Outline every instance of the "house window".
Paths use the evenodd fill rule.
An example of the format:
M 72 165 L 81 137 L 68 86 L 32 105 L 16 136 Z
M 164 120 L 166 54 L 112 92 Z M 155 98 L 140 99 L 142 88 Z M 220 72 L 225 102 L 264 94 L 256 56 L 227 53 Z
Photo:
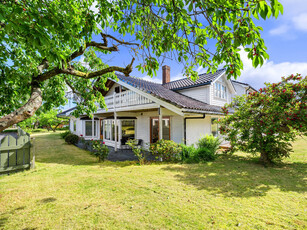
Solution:
M 76 121 L 73 121 L 73 131 L 76 132 Z
M 93 136 L 92 131 L 92 121 L 85 121 L 85 136 Z M 97 134 L 97 121 L 94 121 L 94 136 L 98 135 Z
M 214 93 L 215 97 L 217 97 L 223 99 L 227 99 L 227 93 L 226 86 L 225 86 L 220 83 L 215 83 L 214 86 Z
M 159 139 L 159 118 L 151 118 L 151 128 L 150 126 L 151 132 L 151 143 L 154 143 L 158 141 Z M 166 140 L 170 140 L 170 118 L 168 117 L 163 117 L 162 122 L 162 139 Z
M 123 120 L 121 121 L 122 125 L 122 138 L 125 139 L 135 139 L 135 120 Z
M 115 120 L 111 120 L 111 124 L 112 130 L 111 135 L 112 133 L 111 138 L 112 136 L 111 140 L 114 141 L 115 141 Z M 117 131 L 116 129 L 117 133 L 117 142 L 119 139 L 119 131 L 118 126 L 119 128 L 119 123 L 117 120 L 117 127 L 116 125 Z
M 104 123 L 104 137 L 106 140 L 110 140 L 111 136 L 111 128 L 110 124 L 111 120 L 105 120 Z
M 109 120 L 104 120 L 104 139 L 107 140 L 115 141 L 115 120 L 111 120 L 107 119 Z M 117 120 L 117 127 L 116 125 L 117 131 L 117 141 L 121 140 L 120 139 L 120 128 L 119 130 L 120 124 L 120 120 Z
M 127 90 L 128 89 L 122 86 L 116 86 L 115 89 L 115 93 L 119 93 L 123 92 Z
M 116 86 L 118 87 L 115 87 L 115 93 L 120 93 L 120 86 Z
M 217 137 L 219 134 L 219 125 L 215 122 L 217 122 L 218 118 L 211 118 L 211 132 L 214 137 Z

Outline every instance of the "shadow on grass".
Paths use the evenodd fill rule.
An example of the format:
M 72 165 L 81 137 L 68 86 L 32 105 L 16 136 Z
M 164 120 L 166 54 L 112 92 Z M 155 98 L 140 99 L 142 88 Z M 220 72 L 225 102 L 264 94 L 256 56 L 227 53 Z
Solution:
M 39 201 L 39 202 L 44 203 L 48 203 L 55 202 L 57 199 L 53 197 L 47 197 L 49 198 L 45 198 Z
M 4 226 L 5 227 L 6 222 L 8 221 L 8 217 L 9 215 L 13 215 L 16 214 L 17 211 L 20 211 L 25 209 L 25 206 L 21 206 L 21 207 L 16 208 L 9 212 L 5 213 L 1 213 L 0 216 L 0 228 L 1 230 Z
M 204 164 L 177 165 L 169 166 L 162 169 L 165 170 L 179 173 L 174 176 L 180 181 L 188 185 L 196 186 L 195 187 L 200 190 L 206 190 L 218 196 L 243 197 L 264 196 L 267 192 L 273 188 L 277 188 L 283 191 L 291 191 L 301 193 L 307 192 L 306 180 L 305 182 L 307 163 L 302 163 L 282 164 L 282 165 L 266 168 L 256 162 L 256 158 L 247 158 L 239 156 L 222 156 L 217 161 Z

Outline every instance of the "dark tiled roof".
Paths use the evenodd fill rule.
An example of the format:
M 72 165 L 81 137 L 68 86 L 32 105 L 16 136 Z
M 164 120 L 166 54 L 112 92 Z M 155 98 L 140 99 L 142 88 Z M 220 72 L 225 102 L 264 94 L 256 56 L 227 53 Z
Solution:
M 66 113 L 72 111 L 76 108 L 76 107 L 76 106 L 69 109 L 65 110 L 60 113 L 56 115 L 57 117 L 66 116 Z
M 119 80 L 120 80 L 144 92 L 152 95 L 158 98 L 174 105 L 181 108 L 193 110 L 197 110 L 213 112 L 220 113 L 221 111 L 221 107 L 217 106 L 210 105 L 206 103 L 199 101 L 178 93 L 166 88 L 160 84 L 133 77 L 128 77 L 118 74 L 116 74 Z
M 164 84 L 163 85 L 165 88 L 173 90 L 177 90 L 189 88 L 198 86 L 205 85 L 209 84 L 217 78 L 224 72 L 225 72 L 225 69 L 220 69 L 222 70 L 217 70 L 213 75 L 212 73 L 206 74 L 200 74 L 198 79 L 194 82 L 194 81 L 188 78 L 185 78 L 174 81 Z

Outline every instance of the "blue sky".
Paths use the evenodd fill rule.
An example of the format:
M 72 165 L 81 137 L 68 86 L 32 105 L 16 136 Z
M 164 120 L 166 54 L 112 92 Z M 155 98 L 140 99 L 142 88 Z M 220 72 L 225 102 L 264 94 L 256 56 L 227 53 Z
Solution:
M 271 58 L 261 67 L 256 69 L 251 66 L 251 61 L 247 59 L 246 54 L 242 50 L 241 55 L 244 65 L 244 69 L 241 76 L 237 80 L 245 82 L 250 84 L 254 87 L 258 89 L 264 86 L 264 82 L 276 82 L 280 81 L 281 77 L 287 75 L 294 73 L 300 73 L 307 76 L 307 0 L 280 0 L 284 7 L 284 14 L 278 17 L 278 19 L 273 18 L 266 20 L 256 20 L 256 24 L 264 28 L 262 34 L 268 49 L 267 51 Z M 128 50 L 122 47 L 120 47 L 119 53 L 100 57 L 107 63 L 110 65 L 124 66 L 130 63 L 132 57 Z M 174 80 L 182 78 L 183 66 L 172 60 L 166 59 L 163 64 L 169 65 L 171 68 L 171 80 Z M 161 82 L 162 68 L 160 68 L 155 77 L 151 78 L 140 72 L 135 67 L 131 75 L 155 82 Z M 200 73 L 206 72 L 201 67 L 196 70 Z M 100 37 L 93 38 L 99 42 Z M 134 65 L 135 66 L 139 63 L 137 59 Z

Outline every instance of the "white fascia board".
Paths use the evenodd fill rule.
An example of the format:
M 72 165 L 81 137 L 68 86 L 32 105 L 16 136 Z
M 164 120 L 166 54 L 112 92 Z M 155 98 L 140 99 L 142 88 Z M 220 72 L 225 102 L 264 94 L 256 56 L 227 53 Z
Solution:
M 149 109 L 153 109 L 160 108 L 158 107 L 160 106 L 155 103 L 151 103 L 149 104 L 138 105 L 132 106 L 122 107 L 116 108 L 116 112 L 127 112 L 136 110 L 140 110 L 145 109 L 143 110 Z M 113 110 L 115 109 L 111 108 L 107 110 L 105 109 L 98 109 L 96 113 L 95 114 L 107 113 L 111 113 L 115 111 Z
M 154 96 L 148 93 L 143 92 L 143 91 L 136 88 L 120 80 L 119 79 L 117 83 L 120 84 L 125 87 L 147 98 L 168 109 L 176 113 L 181 116 L 183 116 L 184 115 L 181 109 L 177 107 Z
M 219 115 L 224 113 L 220 112 L 222 113 L 217 112 L 205 111 L 204 111 L 192 109 L 183 109 L 182 111 L 185 113 L 192 113 L 207 114 L 214 114 Z

